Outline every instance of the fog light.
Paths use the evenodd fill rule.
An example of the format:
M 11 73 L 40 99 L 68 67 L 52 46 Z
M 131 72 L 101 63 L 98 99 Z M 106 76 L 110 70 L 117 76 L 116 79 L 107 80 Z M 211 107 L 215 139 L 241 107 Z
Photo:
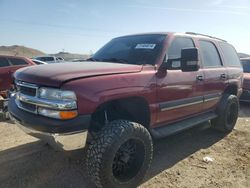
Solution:
M 76 110 L 72 111 L 61 111 L 55 110 L 39 107 L 38 110 L 38 114 L 48 117 L 53 118 L 65 120 L 67 119 L 71 119 L 75 118 L 78 114 Z

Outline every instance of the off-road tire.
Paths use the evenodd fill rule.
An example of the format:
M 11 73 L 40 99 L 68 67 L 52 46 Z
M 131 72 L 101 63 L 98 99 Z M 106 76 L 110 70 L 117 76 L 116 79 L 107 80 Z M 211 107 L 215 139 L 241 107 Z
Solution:
M 153 146 L 152 139 L 147 129 L 140 124 L 124 120 L 116 120 L 109 123 L 100 131 L 98 133 L 88 146 L 86 160 L 86 165 L 89 175 L 97 187 L 109 188 L 120 187 L 134 187 L 138 186 L 143 179 L 146 173 L 150 166 L 152 160 L 153 154 Z M 122 163 L 120 161 L 116 162 L 119 156 L 123 159 L 120 154 L 124 150 L 120 150 L 129 144 L 134 143 L 136 147 L 134 155 L 128 155 L 127 163 L 126 162 Z M 129 161 L 131 164 L 126 166 L 124 173 L 118 174 L 117 168 L 114 168 L 121 164 L 129 164 Z M 130 158 L 132 161 L 131 163 Z
M 212 128 L 221 132 L 228 133 L 232 131 L 236 123 L 238 116 L 239 106 L 239 102 L 237 96 L 228 94 L 224 94 L 222 98 L 217 109 L 217 111 L 218 117 L 212 120 L 211 121 Z

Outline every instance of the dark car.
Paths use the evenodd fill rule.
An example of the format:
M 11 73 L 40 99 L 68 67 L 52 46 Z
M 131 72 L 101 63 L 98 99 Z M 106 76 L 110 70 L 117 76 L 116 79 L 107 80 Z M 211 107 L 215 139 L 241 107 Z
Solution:
M 244 76 L 243 87 L 243 92 L 240 98 L 240 100 L 246 102 L 250 102 L 250 57 L 246 58 L 241 58 L 241 62 L 243 67 Z
M 79 138 L 80 144 L 75 148 L 86 147 L 86 168 L 93 181 L 99 187 L 136 187 L 143 179 L 146 172 L 149 168 L 153 155 L 153 139 L 161 138 L 187 129 L 204 122 L 211 120 L 212 128 L 227 133 L 233 130 L 238 117 L 238 99 L 242 92 L 243 71 L 239 58 L 233 46 L 223 40 L 214 37 L 193 33 L 173 33 L 169 32 L 131 35 L 115 38 L 108 43 L 90 58 L 91 63 L 69 63 L 53 64 L 49 66 L 36 66 L 29 68 L 23 68 L 15 73 L 16 94 L 11 96 L 8 108 L 13 119 L 26 133 L 45 140 L 66 150 L 66 146 L 78 143 L 73 138 Z

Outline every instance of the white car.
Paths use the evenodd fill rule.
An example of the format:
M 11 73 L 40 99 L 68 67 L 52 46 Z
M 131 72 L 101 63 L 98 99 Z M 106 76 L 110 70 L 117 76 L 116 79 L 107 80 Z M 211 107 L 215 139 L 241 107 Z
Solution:
M 41 56 L 32 58 L 33 59 L 41 61 L 48 63 L 57 63 L 65 61 L 64 60 L 64 59 L 60 57 L 50 56 Z

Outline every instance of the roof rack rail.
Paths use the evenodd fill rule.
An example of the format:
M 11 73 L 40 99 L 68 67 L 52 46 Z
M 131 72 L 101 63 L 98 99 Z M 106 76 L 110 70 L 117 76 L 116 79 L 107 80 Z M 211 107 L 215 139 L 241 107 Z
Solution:
M 226 42 L 228 42 L 226 40 L 215 37 L 212 36 L 199 33 L 191 32 L 186 32 L 186 34 L 195 35 L 199 35 L 211 38 L 219 40 Z

